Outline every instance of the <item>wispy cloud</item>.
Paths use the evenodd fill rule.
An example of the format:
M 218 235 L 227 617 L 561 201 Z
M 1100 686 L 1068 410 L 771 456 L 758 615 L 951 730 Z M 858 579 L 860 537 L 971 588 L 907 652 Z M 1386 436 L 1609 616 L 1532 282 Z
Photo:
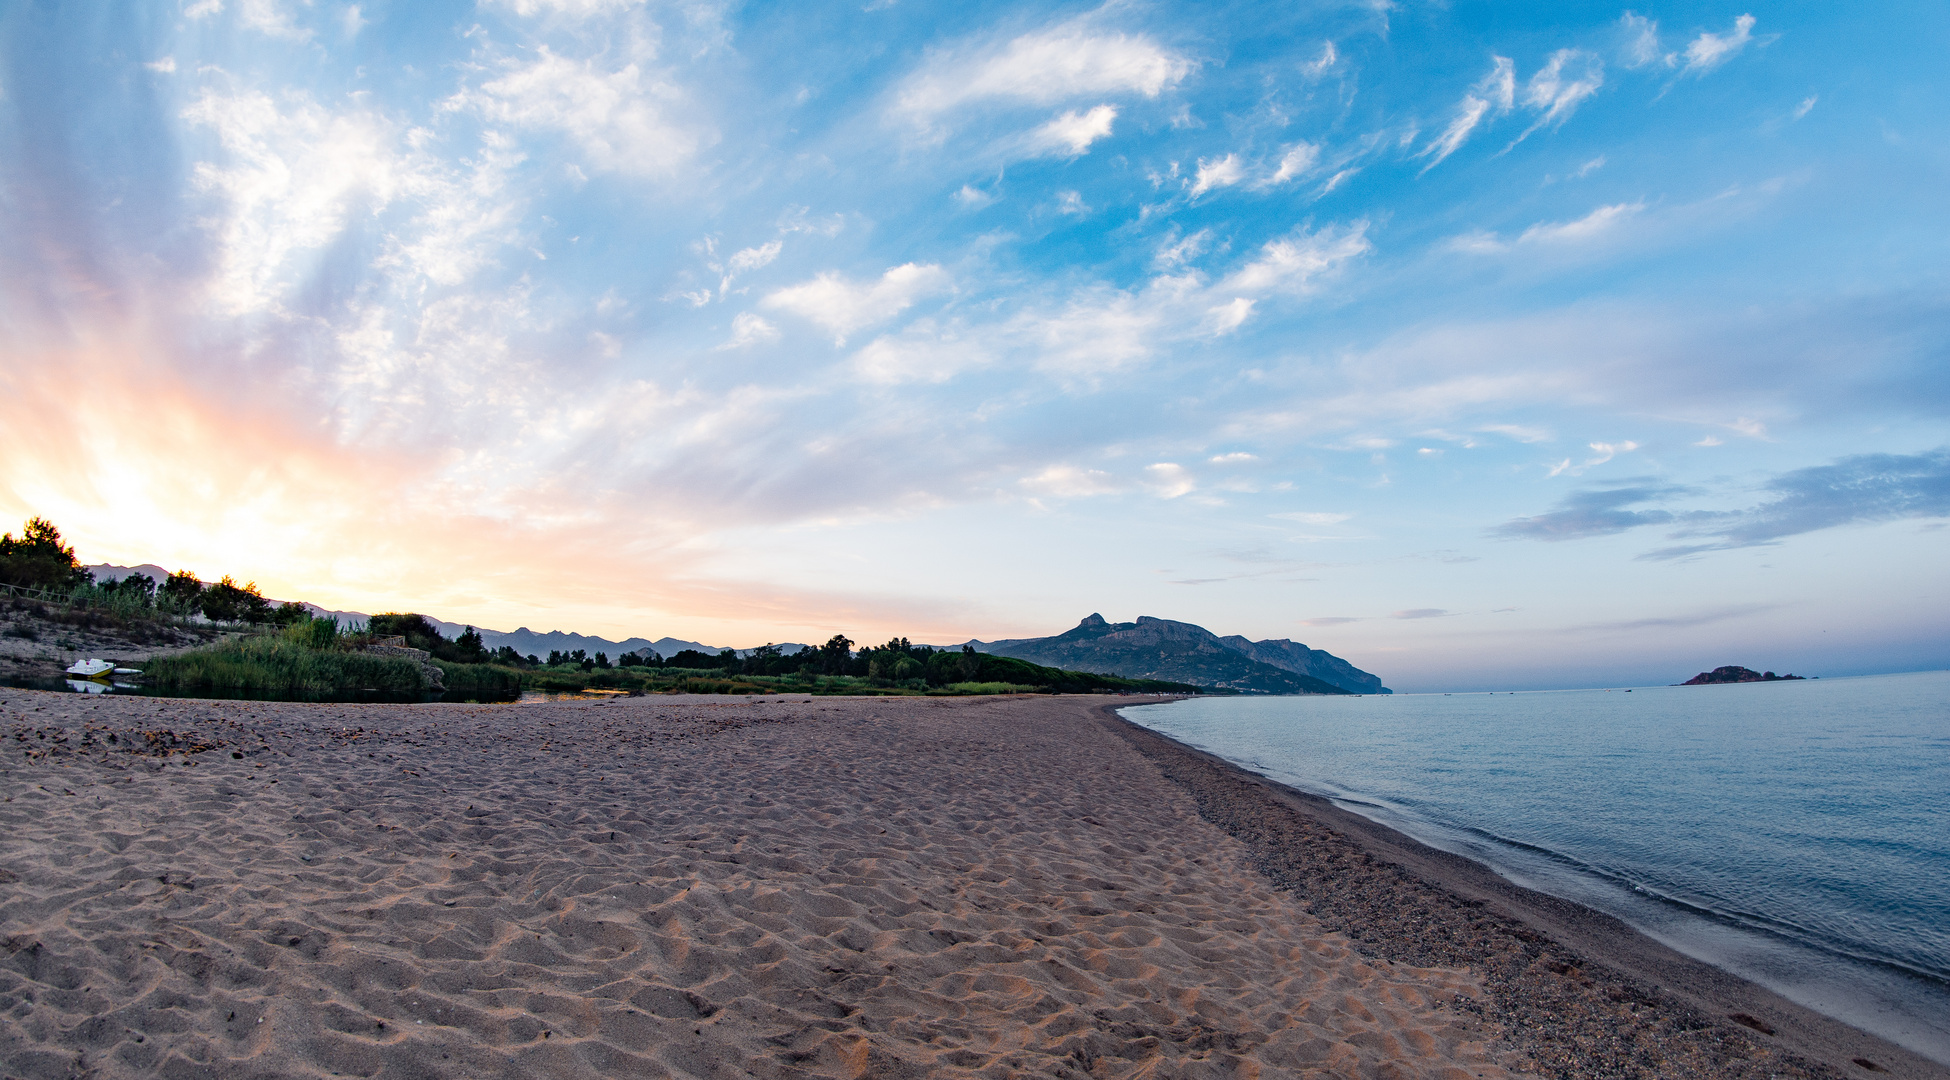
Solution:
M 1534 517 L 1513 519 L 1491 531 L 1493 535 L 1510 538 L 1562 541 L 1609 535 L 1645 526 L 1676 525 L 1672 538 L 1708 538 L 1710 542 L 1661 548 L 1641 555 L 1641 559 L 1666 560 L 1704 552 L 1772 544 L 1793 536 L 1849 524 L 1950 516 L 1950 447 L 1915 455 L 1868 454 L 1842 458 L 1829 465 L 1794 470 L 1768 481 L 1762 488 L 1776 497 L 1749 509 L 1735 511 L 1644 509 L 1626 508 L 1698 494 L 1697 489 L 1677 485 L 1637 483 L 1576 493 L 1563 499 L 1556 510 Z
M 1442 134 L 1430 142 L 1417 156 L 1432 157 L 1423 172 L 1428 171 L 1459 149 L 1486 118 L 1507 113 L 1513 108 L 1515 92 L 1514 64 L 1510 58 L 1495 56 L 1492 71 L 1470 89 L 1458 106 L 1455 115 Z
M 1453 238 L 1446 244 L 1450 250 L 1473 254 L 1497 254 L 1512 251 L 1515 245 L 1567 245 L 1595 240 L 1612 233 L 1623 223 L 1645 210 L 1645 203 L 1641 201 L 1600 206 L 1581 218 L 1565 222 L 1542 222 L 1529 226 L 1513 242 L 1503 240 L 1495 232 L 1477 231 Z
M 1638 68 L 1657 63 L 1670 64 L 1670 58 L 1662 53 L 1657 22 L 1628 10 L 1621 18 L 1619 25 L 1623 41 L 1621 50 L 1623 65 L 1628 68 Z
M 1529 108 L 1541 111 L 1542 115 L 1511 144 L 1519 143 L 1540 128 L 1561 126 L 1584 101 L 1596 93 L 1604 85 L 1603 62 L 1597 55 L 1583 50 L 1566 48 L 1556 51 L 1544 67 L 1534 74 L 1525 87 L 1523 102 Z
M 1446 617 L 1458 614 L 1445 609 L 1427 608 L 1419 608 L 1396 611 L 1390 614 L 1389 618 L 1401 620 L 1415 620 Z
M 1686 47 L 1681 75 L 1703 75 L 1740 53 L 1752 40 L 1752 30 L 1756 23 L 1755 16 L 1744 14 L 1736 18 L 1733 29 L 1725 34 L 1702 32 Z
M 1302 142 L 1287 149 L 1281 158 L 1278 168 L 1264 183 L 1268 186 L 1275 186 L 1306 175 L 1313 171 L 1319 163 L 1321 149 L 1317 144 Z
M 925 128 L 932 128 L 939 116 L 966 105 L 989 99 L 1051 105 L 1076 98 L 1119 93 L 1154 98 L 1182 81 L 1195 69 L 1192 61 L 1167 49 L 1146 36 L 1101 29 L 1095 16 L 1084 16 L 992 46 L 968 45 L 932 55 L 903 82 L 896 96 L 896 112 Z
M 1563 499 L 1556 510 L 1539 516 L 1515 519 L 1492 530 L 1492 535 L 1504 538 L 1562 541 L 1608 535 L 1647 525 L 1666 524 L 1676 520 L 1675 514 L 1665 510 L 1629 510 L 1625 507 L 1687 494 L 1687 489 L 1671 485 L 1639 484 L 1576 493 Z
M 1365 219 L 1346 226 L 1325 228 L 1314 232 L 1301 231 L 1292 236 L 1268 242 L 1261 248 L 1258 257 L 1223 280 L 1218 287 L 1219 291 L 1250 292 L 1278 291 L 1304 292 L 1316 287 L 1318 279 L 1337 270 L 1374 249 L 1366 234 L 1368 225 Z
M 1672 536 L 1711 538 L 1708 543 L 1670 547 L 1646 553 L 1641 559 L 1666 560 L 1702 552 L 1771 544 L 1793 536 L 1849 524 L 1883 522 L 1906 519 L 1950 517 L 1950 447 L 1915 455 L 1867 454 L 1842 458 L 1829 465 L 1798 469 L 1771 480 L 1765 488 L 1775 499 L 1744 511 L 1698 512 L 1684 516 L 1684 526 Z

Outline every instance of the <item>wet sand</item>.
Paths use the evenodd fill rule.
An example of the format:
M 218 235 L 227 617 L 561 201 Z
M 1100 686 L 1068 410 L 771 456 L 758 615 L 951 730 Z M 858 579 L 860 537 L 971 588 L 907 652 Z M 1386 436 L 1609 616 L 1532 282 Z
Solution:
M 1584 954 L 1501 897 L 1473 898 L 1435 862 L 1388 858 L 1377 840 L 1260 781 L 1110 716 L 1115 699 L 623 699 L 597 704 L 355 706 L 105 698 L 0 689 L 0 1071 L 9 1076 L 845 1077 L 958 1076 L 1830 1076 L 1822 1058 L 1659 989 L 1612 994 L 1634 978 Z M 1933 1076 L 1887 1054 L 1878 1066 Z M 1782 1031 L 1776 1013 L 1748 1017 Z

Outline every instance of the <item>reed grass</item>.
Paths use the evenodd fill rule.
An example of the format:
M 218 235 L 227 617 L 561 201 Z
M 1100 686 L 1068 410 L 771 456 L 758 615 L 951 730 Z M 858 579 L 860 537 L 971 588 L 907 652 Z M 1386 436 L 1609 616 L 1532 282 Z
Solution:
M 430 688 L 419 666 L 406 659 L 333 649 L 321 649 L 293 640 L 289 634 L 277 633 L 230 640 L 208 647 L 148 661 L 144 668 L 143 683 L 163 689 L 220 689 L 280 693 L 337 693 L 362 690 L 402 693 L 427 692 Z

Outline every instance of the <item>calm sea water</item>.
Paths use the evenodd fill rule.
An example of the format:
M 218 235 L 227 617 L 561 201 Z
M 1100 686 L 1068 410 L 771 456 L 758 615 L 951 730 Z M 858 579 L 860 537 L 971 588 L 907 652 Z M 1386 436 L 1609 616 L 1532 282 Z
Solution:
M 1611 912 L 1659 941 L 1937 1060 L 1950 1064 L 1950 671 L 1800 682 L 1535 693 L 1198 699 L 1120 710 L 1126 718 L 1406 832 L 1425 843 L 1474 858 L 1520 884 Z

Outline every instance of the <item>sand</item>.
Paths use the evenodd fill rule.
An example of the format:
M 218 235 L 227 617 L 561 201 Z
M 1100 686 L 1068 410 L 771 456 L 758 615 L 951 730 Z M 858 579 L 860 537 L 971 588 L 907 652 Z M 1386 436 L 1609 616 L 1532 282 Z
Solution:
M 1602 1015 L 1628 1041 L 1638 1013 L 1679 1015 L 1708 1053 L 1618 1065 L 1563 1057 L 1552 1017 L 1521 1012 L 1536 984 L 1611 987 L 1613 974 L 1551 970 L 1555 940 L 1387 862 L 1326 852 L 1310 877 L 1294 811 L 1241 775 L 1107 715 L 1105 699 L 629 699 L 513 705 L 340 706 L 102 698 L 0 689 L 0 1072 L 12 1076 L 816 1077 L 1499 1077 L 1525 1075 L 1834 1075 L 1820 1063 L 1648 990 Z M 1431 896 L 1537 939 L 1513 946 L 1497 933 L 1421 952 L 1372 939 L 1374 920 L 1439 916 Z M 1488 949 L 1522 950 L 1529 983 Z M 1590 1035 L 1590 1017 L 1571 1018 L 1571 1036 Z

